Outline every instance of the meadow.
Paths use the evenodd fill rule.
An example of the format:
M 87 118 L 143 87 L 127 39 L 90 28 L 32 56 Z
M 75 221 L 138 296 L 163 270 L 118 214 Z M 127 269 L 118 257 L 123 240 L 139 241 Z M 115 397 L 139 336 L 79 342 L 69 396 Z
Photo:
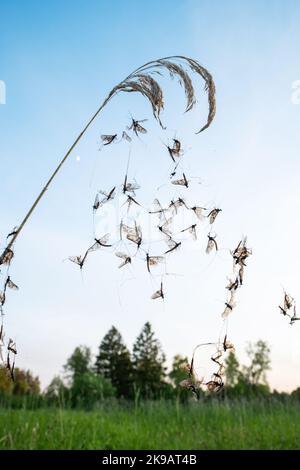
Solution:
M 107 450 L 138 449 L 153 450 L 244 449 L 300 449 L 300 404 L 293 402 L 282 403 L 274 401 L 232 402 L 220 402 L 214 401 L 208 402 L 184 404 L 162 401 L 141 403 L 137 405 L 112 403 L 106 405 L 102 404 L 97 410 L 89 411 L 54 408 L 30 410 L 26 409 L 0 409 L 0 449 L 23 449 L 27 450 L 62 449 L 103 449 Z

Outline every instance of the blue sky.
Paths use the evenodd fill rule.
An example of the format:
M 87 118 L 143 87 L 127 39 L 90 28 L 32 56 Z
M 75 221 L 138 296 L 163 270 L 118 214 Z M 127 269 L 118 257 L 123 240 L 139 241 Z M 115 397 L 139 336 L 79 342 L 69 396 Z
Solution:
M 289 326 L 277 312 L 283 287 L 299 298 L 299 254 L 297 250 L 299 191 L 300 106 L 292 103 L 292 83 L 300 79 L 299 36 L 300 5 L 295 1 L 168 1 L 161 2 L 77 1 L 30 2 L 1 1 L 0 52 L 0 79 L 6 83 L 6 105 L 0 105 L 0 150 L 2 170 L 0 208 L 1 217 L 0 234 L 3 241 L 7 232 L 19 222 L 54 167 L 109 90 L 136 67 L 152 59 L 175 54 L 183 54 L 197 59 L 213 74 L 217 89 L 217 116 L 211 127 L 200 136 L 193 135 L 205 120 L 207 110 L 202 88 L 198 88 L 199 106 L 190 116 L 182 114 L 184 103 L 178 87 L 165 79 L 166 107 L 164 117 L 172 138 L 175 128 L 188 149 L 184 164 L 191 174 L 201 177 L 204 183 L 193 190 L 194 199 L 222 206 L 223 212 L 215 228 L 222 251 L 208 261 L 197 246 L 177 255 L 175 268 L 185 276 L 170 278 L 165 305 L 148 302 L 149 282 L 138 268 L 130 274 L 137 279 L 131 281 L 115 270 L 116 261 L 107 255 L 100 256 L 87 267 L 83 280 L 71 263 L 62 261 L 70 255 L 80 253 L 90 240 L 92 228 L 90 206 L 97 188 L 107 189 L 121 179 L 127 162 L 128 148 L 122 144 L 98 153 L 100 133 L 109 133 L 128 124 L 130 113 L 141 118 L 151 118 L 149 107 L 140 97 L 120 96 L 111 103 L 72 156 L 40 205 L 18 241 L 12 275 L 20 286 L 19 293 L 11 293 L 7 305 L 5 322 L 7 334 L 16 338 L 20 351 L 18 363 L 39 373 L 45 385 L 58 370 L 77 344 L 89 344 L 95 353 L 100 340 L 112 323 L 119 328 L 130 347 L 145 321 L 151 320 L 169 358 L 177 352 L 190 355 L 194 345 L 217 336 L 224 299 L 224 285 L 230 264 L 228 250 L 246 233 L 254 254 L 249 263 L 245 285 L 239 296 L 237 308 L 230 320 L 230 338 L 236 344 L 238 355 L 245 360 L 243 352 L 248 341 L 267 339 L 272 348 L 273 368 L 269 375 L 272 386 L 288 390 L 298 385 L 297 372 L 300 364 L 299 325 Z M 165 139 L 156 125 L 148 123 L 153 133 L 132 147 L 131 170 L 145 189 L 144 196 L 147 203 L 153 199 L 152 189 L 162 183 L 170 168 L 159 139 Z

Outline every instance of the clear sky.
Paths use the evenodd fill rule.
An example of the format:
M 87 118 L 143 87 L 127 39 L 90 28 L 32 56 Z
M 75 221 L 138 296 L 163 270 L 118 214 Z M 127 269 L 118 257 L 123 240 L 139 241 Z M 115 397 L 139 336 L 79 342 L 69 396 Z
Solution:
M 201 85 L 197 91 L 200 97 L 198 108 L 190 116 L 182 114 L 184 102 L 178 86 L 165 79 L 166 101 L 165 123 L 169 126 L 169 138 L 177 131 L 187 150 L 184 164 L 188 174 L 200 177 L 203 185 L 193 184 L 191 200 L 223 208 L 215 227 L 220 247 L 218 254 L 205 257 L 201 241 L 176 254 L 168 269 L 183 276 L 168 276 L 166 303 L 149 301 L 153 282 L 139 266 L 124 274 L 115 269 L 119 261 L 111 254 L 97 253 L 81 277 L 75 265 L 64 260 L 70 255 L 80 254 L 91 241 L 92 231 L 91 205 L 97 189 L 107 189 L 121 182 L 127 162 L 128 145 L 119 144 L 99 153 L 99 135 L 126 127 L 131 113 L 138 118 L 151 118 L 149 107 L 141 97 L 120 96 L 112 102 L 71 157 L 18 240 L 11 276 L 20 286 L 20 292 L 11 292 L 7 301 L 5 323 L 7 335 L 16 339 L 19 351 L 18 364 L 39 374 L 44 384 L 48 383 L 78 344 L 90 345 L 95 354 L 100 340 L 112 324 L 119 328 L 129 348 L 146 320 L 151 322 L 169 359 L 176 353 L 189 355 L 197 343 L 216 339 L 221 325 L 220 315 L 224 306 L 226 276 L 231 270 L 229 249 L 234 247 L 242 235 L 247 235 L 253 255 L 248 264 L 243 288 L 238 294 L 238 305 L 231 316 L 228 331 L 242 361 L 246 361 L 244 350 L 248 341 L 267 340 L 272 350 L 272 370 L 268 376 L 273 387 L 290 390 L 300 384 L 300 325 L 291 326 L 278 312 L 283 287 L 299 300 L 299 191 L 300 105 L 293 97 L 293 87 L 300 78 L 300 6 L 298 1 L 214 1 L 188 0 L 118 1 L 90 0 L 38 2 L 33 0 L 13 2 L 2 0 L 0 14 L 0 80 L 6 84 L 6 104 L 0 104 L 0 145 L 1 167 L 0 227 L 2 244 L 8 231 L 19 222 L 54 167 L 109 90 L 136 67 L 150 60 L 174 54 L 183 54 L 197 59 L 213 74 L 217 89 L 217 116 L 211 127 L 201 135 L 194 134 L 205 120 L 207 109 Z M 169 161 L 160 139 L 166 142 L 166 136 L 150 121 L 150 133 L 132 146 L 131 171 L 142 186 L 144 204 L 149 204 L 153 198 L 153 189 L 165 182 L 169 171 Z M 105 230 L 108 221 L 100 217 L 98 228 Z

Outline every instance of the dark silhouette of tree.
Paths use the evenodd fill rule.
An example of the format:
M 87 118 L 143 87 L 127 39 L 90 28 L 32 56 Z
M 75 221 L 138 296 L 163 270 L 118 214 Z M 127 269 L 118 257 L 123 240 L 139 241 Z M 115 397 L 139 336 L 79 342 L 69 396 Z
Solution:
M 118 330 L 113 325 L 101 342 L 98 355 L 96 359 L 95 368 L 97 374 L 100 374 L 111 381 L 117 392 L 118 397 L 133 398 L 133 369 L 131 361 L 130 353 L 123 341 L 122 337 Z
M 68 359 L 66 364 L 64 365 L 64 369 L 68 379 L 73 383 L 76 378 L 87 372 L 91 371 L 91 349 L 85 346 L 80 346 L 75 348 L 74 352 L 72 354 Z
M 165 361 L 165 356 L 162 350 L 159 342 L 155 337 L 150 323 L 148 321 L 144 326 L 133 347 L 133 361 L 135 385 L 143 398 L 154 398 L 159 396 L 161 388 L 164 382 L 165 374 L 166 369 L 164 365 Z

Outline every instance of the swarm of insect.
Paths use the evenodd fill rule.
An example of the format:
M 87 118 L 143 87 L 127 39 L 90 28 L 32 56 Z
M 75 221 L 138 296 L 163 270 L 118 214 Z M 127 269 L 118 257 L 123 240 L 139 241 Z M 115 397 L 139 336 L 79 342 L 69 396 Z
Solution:
M 155 119 L 163 126 L 160 117 L 160 113 L 164 106 L 163 89 L 154 77 L 161 76 L 163 72 L 167 72 L 171 78 L 177 78 L 180 84 L 184 89 L 186 97 L 186 111 L 190 111 L 194 107 L 196 100 L 194 88 L 190 72 L 203 79 L 208 97 L 209 110 L 206 122 L 198 132 L 203 131 L 211 125 L 216 112 L 215 87 L 213 79 L 210 73 L 196 61 L 190 58 L 182 56 L 173 56 L 149 62 L 137 69 L 114 87 L 109 93 L 104 101 L 86 125 L 50 177 L 19 226 L 14 228 L 7 236 L 8 243 L 0 256 L 0 264 L 9 266 L 14 255 L 13 249 L 14 243 L 41 199 L 46 193 L 53 180 L 71 153 L 88 129 L 111 99 L 121 92 L 130 93 L 134 92 L 139 93 L 150 102 Z M 69 257 L 70 261 L 77 265 L 82 269 L 89 255 L 99 249 L 112 246 L 108 242 L 107 234 L 101 238 L 95 238 L 93 244 L 87 249 L 83 255 Z M 125 233 L 127 239 L 136 245 L 138 250 L 142 243 L 142 231 L 136 220 L 133 228 L 120 223 L 120 234 Z M 162 213 L 160 223 L 160 231 L 169 238 L 169 250 L 165 253 L 169 253 L 180 247 L 181 242 L 176 242 L 172 239 L 170 230 L 171 218 Z M 94 199 L 93 211 L 96 211 L 115 196 L 116 186 L 108 192 L 99 191 Z M 128 208 L 133 204 L 139 204 L 135 199 L 134 191 L 139 188 L 133 183 L 127 183 L 127 177 L 122 190 L 127 197 Z M 10 340 L 7 346 L 8 350 L 7 365 L 13 379 L 15 355 L 17 354 L 14 341 Z M 145 120 L 132 119 L 131 125 L 127 129 L 137 136 L 147 134 L 147 129 L 142 125 Z M 174 162 L 182 153 L 181 142 L 177 139 L 173 139 L 173 145 L 167 148 Z M 103 148 L 118 142 L 118 133 L 100 135 Z M 172 201 L 169 208 L 175 215 L 180 207 L 188 208 L 183 199 Z M 0 298 L 0 303 L 4 305 L 6 288 L 17 289 L 17 285 L 8 278 Z M 131 257 L 126 255 L 122 251 L 115 254 L 123 260 L 121 267 L 131 262 Z M 188 187 L 188 181 L 184 173 L 182 180 L 173 181 L 173 184 Z M 160 290 L 154 293 L 152 298 L 164 298 L 163 286 L 161 282 Z M 154 266 L 160 257 L 149 257 L 148 266 Z M 124 130 L 121 139 L 130 142 L 133 138 Z M 195 228 L 191 228 L 191 234 L 195 236 Z M 1 341 L 3 341 L 3 331 L 1 331 Z

